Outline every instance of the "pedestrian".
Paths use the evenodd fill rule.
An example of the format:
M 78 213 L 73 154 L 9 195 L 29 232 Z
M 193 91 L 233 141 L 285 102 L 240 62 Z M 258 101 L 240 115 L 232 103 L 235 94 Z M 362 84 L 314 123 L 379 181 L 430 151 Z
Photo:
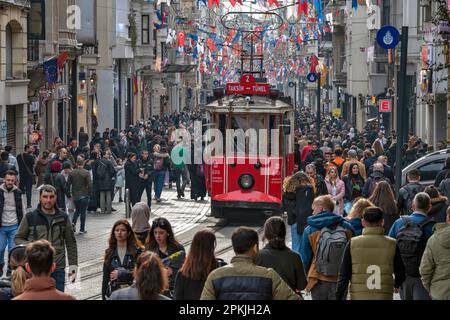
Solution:
M 315 196 L 317 197 L 323 195 L 327 195 L 328 193 L 327 187 L 325 182 L 322 176 L 318 174 L 317 173 L 316 168 L 314 164 L 308 164 L 306 167 L 305 171 L 306 173 L 312 180 L 315 192 Z
M 16 172 L 18 172 L 17 171 L 14 166 L 9 163 L 8 160 L 8 153 L 5 151 L 0 153 L 0 179 L 4 179 L 6 172 L 12 170 Z
M 34 183 L 34 173 L 33 175 L 35 162 L 34 151 L 34 147 L 28 143 L 24 148 L 24 153 L 20 154 L 17 158 L 18 164 L 19 165 L 20 179 L 19 187 L 23 194 L 26 194 L 27 204 L 27 209 L 31 209 L 32 191 L 32 187 Z
M 282 201 L 283 209 L 287 214 L 288 222 L 291 232 L 291 243 L 292 249 L 298 253 L 300 249 L 300 242 L 303 231 L 306 225 L 306 220 L 312 213 L 311 207 L 308 203 L 312 204 L 315 194 L 311 179 L 304 172 L 298 172 L 292 176 L 285 178 L 283 185 L 283 196 Z M 297 203 L 302 204 L 297 207 Z
M 13 166 L 14 166 L 15 170 L 16 171 L 18 172 L 18 178 L 20 173 L 19 171 L 19 167 L 17 159 L 12 153 L 13 149 L 13 147 L 9 145 L 6 145 L 4 151 L 8 153 L 8 163 Z
M 345 186 L 344 209 L 345 214 L 349 214 L 351 207 L 355 200 L 361 197 L 364 184 L 365 180 L 360 173 L 360 166 L 356 163 L 351 163 L 348 167 L 348 174 L 344 175 L 342 180 L 343 180 Z
M 134 271 L 135 282 L 129 287 L 114 291 L 111 296 L 111 300 L 171 300 L 162 294 L 168 288 L 168 278 L 160 258 L 155 253 L 149 252 L 143 252 L 137 259 Z
M 115 190 L 114 195 L 118 192 L 119 192 L 119 203 L 123 203 L 123 189 L 125 186 L 125 171 L 122 159 L 118 158 L 117 161 L 117 166 L 115 169 L 117 170 L 115 186 Z
M 147 238 L 151 227 L 149 223 L 151 210 L 145 202 L 140 202 L 133 206 L 131 214 L 132 224 L 132 228 L 136 235 L 139 241 L 143 244 L 145 244 Z
M 11 275 L 10 279 L 6 279 L 0 280 L 0 300 L 10 300 L 19 295 L 23 293 L 25 285 L 26 280 L 32 276 L 26 271 L 25 266 L 27 261 L 25 252 L 27 247 L 22 245 L 20 246 L 16 246 L 9 254 L 9 268 L 11 271 Z
M 383 211 L 377 207 L 368 207 L 364 210 L 362 222 L 364 227 L 362 235 L 351 239 L 346 246 L 340 269 L 338 283 L 336 291 L 336 300 L 345 300 L 349 282 L 351 283 L 350 288 L 350 300 L 393 300 L 393 291 L 398 292 L 400 287 L 406 278 L 405 271 L 400 252 L 395 240 L 384 235 L 383 220 Z M 369 286 L 374 273 L 374 269 L 379 280 L 373 285 Z
M 198 164 L 193 164 L 189 165 L 189 174 L 191 181 L 191 199 L 197 201 L 199 200 L 203 201 L 207 193 L 206 188 L 205 171 L 205 167 L 203 163 Z
M 16 244 L 14 239 L 20 224 L 24 216 L 24 212 L 22 200 L 22 194 L 20 190 L 16 185 L 17 179 L 17 172 L 10 170 L 5 173 L 4 183 L 0 187 L 0 278 L 2 277 L 5 263 L 4 260 L 5 250 L 8 245 L 8 251 L 11 253 Z M 10 272 L 9 267 L 7 272 Z
M 448 198 L 450 197 L 450 170 L 446 175 L 444 179 L 440 182 L 438 189 L 440 193 L 444 196 Z
M 153 159 L 149 158 L 149 153 L 146 149 L 141 152 L 141 157 L 138 162 L 138 164 L 140 171 L 139 175 L 140 181 L 140 186 L 139 199 L 141 199 L 144 191 L 146 192 L 147 200 L 147 205 L 151 210 L 152 200 L 152 194 L 153 172 Z
M 65 197 L 71 198 L 70 190 L 66 188 L 66 181 L 64 177 L 61 172 L 62 170 L 62 164 L 58 161 L 54 161 L 50 166 L 50 172 L 45 175 L 43 181 L 44 185 L 49 185 L 53 186 L 56 190 L 57 194 L 56 204 L 58 209 L 63 212 L 66 212 L 66 204 Z
M 87 233 L 85 225 L 86 219 L 86 213 L 89 203 L 89 197 L 92 192 L 92 180 L 90 174 L 84 167 L 84 159 L 79 156 L 76 161 L 77 166 L 69 175 L 68 179 L 66 183 L 66 189 L 71 190 L 72 198 L 75 208 L 75 212 L 72 221 L 72 225 L 75 233 L 76 229 L 76 226 L 79 216 L 81 221 L 80 228 L 80 234 L 84 234 Z
M 42 185 L 44 184 L 43 181 L 45 174 L 49 172 L 50 171 L 49 156 L 49 152 L 44 150 L 41 156 L 37 161 L 35 169 L 35 171 L 37 178 L 37 182 L 36 187 L 38 188 Z
M 445 179 L 447 175 L 450 171 L 450 156 L 446 158 L 446 159 L 444 168 L 437 174 L 434 184 L 435 187 L 439 187 L 441 182 Z
M 423 253 L 426 247 L 426 243 L 432 234 L 435 223 L 428 214 L 431 209 L 431 200 L 428 194 L 422 192 L 418 192 L 415 197 L 412 206 L 413 212 L 408 218 L 400 217 L 394 224 L 389 232 L 389 236 L 396 239 L 400 250 L 405 267 L 407 277 L 400 291 L 401 300 L 429 300 L 430 298 L 428 293 L 421 282 L 419 268 Z
M 412 212 L 411 206 L 415 195 L 420 192 L 424 191 L 424 187 L 419 183 L 420 179 L 420 173 L 418 169 L 413 169 L 407 173 L 407 178 L 408 184 L 402 187 L 399 191 L 397 202 L 397 206 L 400 214 L 403 215 L 410 215 Z
M 140 176 L 139 178 L 140 170 L 137 161 L 137 155 L 134 153 L 129 153 L 128 158 L 126 162 L 124 167 L 125 173 L 125 189 L 129 191 L 129 200 L 132 207 L 140 201 L 139 193 L 140 191 Z
M 97 186 L 97 190 L 100 196 L 100 204 L 101 214 L 112 214 L 112 191 L 114 187 L 115 183 L 116 171 L 110 159 L 110 153 L 103 152 L 103 158 L 99 159 L 94 163 L 92 168 L 93 172 L 93 178 L 96 182 Z
M 65 271 L 66 263 L 66 256 L 65 252 L 67 251 L 69 266 L 69 278 L 74 283 L 76 276 L 78 260 L 76 239 L 72 227 L 71 222 L 67 214 L 59 210 L 56 206 L 57 191 L 53 186 L 47 185 L 42 185 L 39 191 L 40 200 L 37 209 L 27 214 L 20 224 L 19 229 L 15 237 L 16 245 L 25 244 L 42 239 L 49 239 L 50 243 L 57 250 L 54 259 L 57 268 L 53 271 L 52 276 L 56 282 L 56 288 L 60 291 L 64 292 L 65 280 L 66 275 Z
M 186 197 L 184 193 L 187 184 L 188 176 L 188 171 L 186 163 L 189 156 L 187 148 L 181 144 L 181 139 L 176 146 L 172 150 L 171 155 L 171 159 L 173 166 L 174 173 L 176 178 L 177 194 L 178 199 Z
M 428 214 L 437 223 L 442 223 L 446 222 L 447 214 L 446 214 L 448 206 L 449 208 L 448 198 L 439 194 L 439 192 L 435 186 L 429 186 L 425 188 L 424 192 L 430 196 L 432 208 Z
M 30 279 L 26 280 L 23 293 L 14 298 L 14 300 L 77 300 L 72 296 L 58 289 L 57 284 L 51 275 L 55 271 L 57 267 L 54 261 L 56 255 L 56 251 L 49 241 L 45 240 L 39 240 L 27 245 L 26 251 L 26 270 L 32 275 Z
M 374 205 L 382 209 L 384 222 L 385 233 L 387 236 L 391 228 L 394 223 L 399 217 L 399 215 L 395 199 L 394 194 L 390 185 L 385 181 L 380 181 L 376 187 L 372 195 L 369 199 Z
M 299 254 L 291 250 L 287 247 L 285 242 L 286 238 L 286 226 L 284 220 L 280 217 L 271 217 L 264 223 L 264 239 L 267 243 L 264 248 L 260 250 L 256 259 L 256 265 L 274 269 L 283 280 L 288 284 L 290 288 L 300 296 L 302 291 L 305 289 L 307 283 L 302 262 Z
M 362 217 L 364 212 L 366 208 L 373 207 L 374 207 L 373 203 L 372 203 L 368 200 L 363 198 L 359 198 L 353 205 L 348 216 L 346 218 L 348 221 L 352 226 L 355 232 L 355 236 L 359 236 L 362 235 L 363 228 L 362 221 Z
M 112 293 L 119 289 L 131 286 L 134 280 L 133 273 L 137 259 L 144 250 L 132 229 L 130 223 L 126 220 L 119 220 L 113 225 L 108 242 L 108 248 L 105 253 L 103 268 L 102 289 L 102 299 L 105 300 L 110 298 Z
M 391 184 L 391 181 L 385 177 L 384 172 L 384 167 L 382 163 L 376 162 L 373 166 L 373 171 L 365 182 L 363 189 L 362 194 L 363 197 L 368 198 L 372 195 L 376 187 L 381 181 L 385 181 Z
M 359 170 L 358 171 L 359 174 L 365 181 L 366 177 L 366 172 L 364 164 L 359 161 L 358 162 L 358 158 L 357 151 L 352 149 L 348 151 L 348 159 L 342 166 L 342 170 L 341 177 L 344 177 L 351 174 L 353 166 L 355 163 L 357 165 Z
M 153 252 L 157 253 L 160 258 L 162 259 L 167 271 L 169 278 L 169 288 L 171 292 L 173 289 L 176 276 L 184 261 L 186 255 L 184 246 L 179 243 L 176 239 L 170 222 L 166 219 L 161 217 L 153 220 L 150 232 L 146 241 L 146 249 Z
M 335 300 L 336 285 L 338 278 L 338 274 L 345 247 L 349 240 L 354 234 L 353 228 L 343 217 L 333 213 L 335 210 L 335 203 L 330 195 L 317 197 L 312 204 L 313 216 L 308 218 L 308 225 L 304 231 L 301 246 L 300 253 L 308 282 L 307 284 L 306 291 L 311 293 L 313 300 Z
M 335 203 L 335 213 L 339 215 L 343 216 L 344 208 L 345 186 L 344 182 L 339 178 L 338 169 L 336 166 L 329 166 L 327 174 L 325 181 L 327 187 L 328 193 L 332 198 Z
M 191 244 L 190 250 L 182 266 L 176 276 L 174 288 L 174 300 L 199 300 L 203 290 L 205 282 L 208 276 L 213 270 L 226 265 L 224 261 L 215 257 L 216 238 L 213 232 L 209 230 L 201 230 L 195 234 Z
M 80 127 L 79 136 L 78 134 L 79 140 L 79 144 L 81 148 L 88 146 L 89 136 L 85 131 L 84 127 Z
M 450 300 L 450 235 L 450 210 L 447 208 L 447 217 L 446 223 L 440 223 L 435 225 L 434 229 L 434 234 L 429 238 L 423 255 L 421 260 L 420 269 L 421 281 L 433 300 Z
M 273 269 L 257 266 L 254 261 L 259 251 L 258 245 L 259 241 L 257 232 L 249 228 L 241 227 L 233 232 L 231 240 L 235 255 L 232 259 L 230 265 L 213 270 L 209 275 L 207 279 L 201 296 L 201 300 L 299 300 L 300 298 L 284 281 Z
M 156 202 L 161 203 L 161 196 L 164 185 L 164 181 L 165 177 L 169 164 L 169 158 L 170 160 L 169 154 L 161 150 L 161 146 L 158 144 L 153 147 L 153 166 L 154 172 L 155 194 Z

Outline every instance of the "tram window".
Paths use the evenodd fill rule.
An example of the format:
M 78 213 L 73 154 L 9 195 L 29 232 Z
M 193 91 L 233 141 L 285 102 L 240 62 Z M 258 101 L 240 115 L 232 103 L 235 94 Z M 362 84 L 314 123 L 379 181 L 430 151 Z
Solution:
M 245 131 L 248 129 L 248 125 L 247 118 L 246 116 L 233 116 L 232 119 L 232 129 L 236 130 L 237 129 L 241 129 Z
M 265 129 L 264 118 L 263 116 L 256 117 L 252 116 L 249 116 L 249 128 L 257 130 L 257 131 L 261 129 Z
M 222 133 L 224 136 L 226 132 L 227 121 L 226 120 L 226 115 L 222 114 L 220 115 L 219 116 L 219 129 Z

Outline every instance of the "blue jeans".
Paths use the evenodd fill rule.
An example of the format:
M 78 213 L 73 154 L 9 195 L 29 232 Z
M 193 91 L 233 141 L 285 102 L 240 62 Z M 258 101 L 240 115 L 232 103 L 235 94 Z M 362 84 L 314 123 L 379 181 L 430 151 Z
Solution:
M 51 276 L 56 282 L 56 289 L 62 292 L 64 292 L 65 286 L 65 272 L 64 268 L 58 268 L 60 269 L 56 269 L 55 272 L 52 273 Z
M 292 250 L 298 253 L 300 253 L 300 249 L 302 237 L 302 234 L 298 234 L 297 229 L 297 225 L 296 223 L 292 225 L 291 226 L 291 232 L 292 246 Z
M 74 200 L 75 209 L 76 209 L 73 217 L 72 224 L 76 225 L 79 216 L 81 221 L 80 232 L 84 232 L 85 231 L 86 211 L 88 207 L 89 201 L 89 197 L 85 197 L 80 199 Z
M 18 223 L 17 225 L 8 226 L 4 226 L 0 227 L 0 265 L 4 265 L 4 257 L 6 246 L 8 246 L 8 250 L 9 252 L 15 247 L 15 243 L 14 238 L 16 234 L 19 227 Z
M 160 199 L 164 185 L 164 182 L 166 171 L 158 171 L 154 172 L 155 193 L 155 195 L 156 199 Z

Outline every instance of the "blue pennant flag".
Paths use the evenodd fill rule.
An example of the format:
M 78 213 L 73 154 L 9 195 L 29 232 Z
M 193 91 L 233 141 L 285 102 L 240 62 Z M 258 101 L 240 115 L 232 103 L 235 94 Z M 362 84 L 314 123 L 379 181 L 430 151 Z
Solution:
M 43 63 L 44 68 L 44 72 L 46 80 L 49 84 L 57 83 L 58 79 L 58 61 L 57 57 L 56 57 Z
M 238 42 L 241 36 L 241 35 L 240 31 L 238 31 L 232 41 L 232 44 L 234 44 Z

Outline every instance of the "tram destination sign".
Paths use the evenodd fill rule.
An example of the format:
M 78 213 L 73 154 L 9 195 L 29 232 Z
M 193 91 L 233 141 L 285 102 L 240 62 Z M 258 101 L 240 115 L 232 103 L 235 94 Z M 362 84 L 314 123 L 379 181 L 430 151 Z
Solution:
M 257 83 L 255 79 L 252 75 L 244 75 L 239 83 L 227 83 L 226 88 L 226 94 L 234 94 L 255 95 L 269 95 L 269 84 L 265 83 Z

